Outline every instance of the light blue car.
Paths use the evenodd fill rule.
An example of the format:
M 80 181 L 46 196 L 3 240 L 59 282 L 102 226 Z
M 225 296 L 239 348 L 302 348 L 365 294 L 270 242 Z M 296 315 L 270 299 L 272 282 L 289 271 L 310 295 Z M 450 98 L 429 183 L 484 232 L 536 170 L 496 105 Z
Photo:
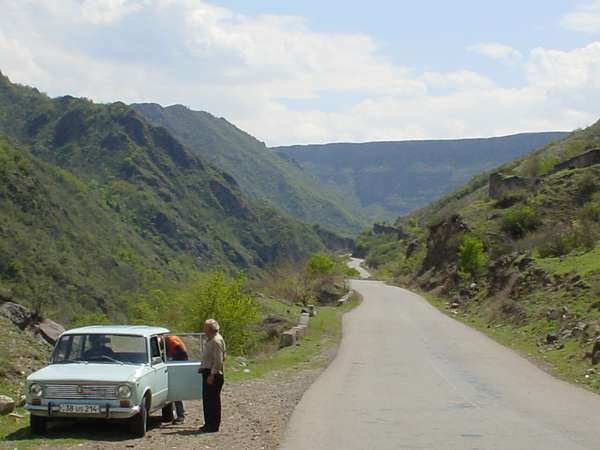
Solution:
M 31 374 L 26 381 L 26 407 L 30 412 L 30 424 L 33 434 L 45 433 L 48 420 L 58 420 L 66 418 L 121 419 L 128 420 L 131 432 L 140 438 L 146 434 L 149 413 L 162 409 L 163 421 L 173 420 L 173 402 L 184 400 L 197 400 L 202 398 L 202 379 L 198 372 L 200 361 L 167 361 L 164 337 L 171 334 L 167 328 L 140 326 L 89 326 L 65 331 L 57 342 L 48 366 Z M 200 333 L 186 335 L 200 337 Z

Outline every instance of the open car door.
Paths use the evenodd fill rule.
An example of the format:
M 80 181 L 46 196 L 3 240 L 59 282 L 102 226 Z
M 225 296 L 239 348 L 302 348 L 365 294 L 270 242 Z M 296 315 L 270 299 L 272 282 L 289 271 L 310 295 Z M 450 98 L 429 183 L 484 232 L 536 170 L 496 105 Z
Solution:
M 200 359 L 205 339 L 204 333 L 173 333 L 169 335 L 178 336 L 184 343 L 190 360 L 171 360 L 167 361 L 168 373 L 168 402 L 188 400 L 198 400 L 202 399 L 202 376 L 198 371 L 201 364 Z

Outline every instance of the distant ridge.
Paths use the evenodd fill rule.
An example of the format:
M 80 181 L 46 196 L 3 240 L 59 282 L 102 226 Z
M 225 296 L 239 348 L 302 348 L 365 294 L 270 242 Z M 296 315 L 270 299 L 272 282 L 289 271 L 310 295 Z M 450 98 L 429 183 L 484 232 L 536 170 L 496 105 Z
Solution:
M 285 146 L 271 148 L 278 154 L 294 161 L 311 174 L 319 178 L 323 184 L 338 193 L 351 208 L 361 208 L 373 219 L 393 219 L 399 215 L 419 208 L 451 191 L 482 171 L 488 170 L 555 140 L 559 140 L 567 136 L 567 132 L 544 132 L 540 133 L 522 133 L 499 137 L 431 140 L 385 141 L 358 143 L 339 143 Z

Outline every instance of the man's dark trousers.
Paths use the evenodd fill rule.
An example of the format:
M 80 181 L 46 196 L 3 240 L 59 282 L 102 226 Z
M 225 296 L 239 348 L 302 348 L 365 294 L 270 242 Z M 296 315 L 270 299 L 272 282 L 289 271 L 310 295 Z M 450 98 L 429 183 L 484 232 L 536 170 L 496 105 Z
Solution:
M 210 374 L 210 370 L 202 370 L 203 384 L 203 403 L 204 419 L 205 423 L 204 426 L 207 430 L 214 431 L 218 431 L 220 426 L 221 418 L 221 402 L 220 395 L 224 381 L 223 374 L 215 374 L 212 386 L 206 382 Z

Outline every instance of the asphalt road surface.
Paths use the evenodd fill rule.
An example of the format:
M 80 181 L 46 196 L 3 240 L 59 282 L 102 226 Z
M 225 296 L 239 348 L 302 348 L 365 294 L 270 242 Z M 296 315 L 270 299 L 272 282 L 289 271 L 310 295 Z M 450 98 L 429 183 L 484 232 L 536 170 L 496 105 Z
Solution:
M 364 279 L 368 279 L 370 277 L 370 273 L 362 266 L 363 259 L 354 258 L 350 258 L 350 261 L 348 262 L 348 266 L 357 270 L 359 273 L 360 278 Z
M 600 396 L 555 379 L 512 351 L 439 312 L 420 297 L 405 290 L 387 286 L 379 281 L 352 281 L 352 286 L 364 296 L 364 303 L 344 317 L 344 334 L 338 356 L 305 394 L 292 415 L 284 440 L 283 449 L 363 449 L 558 450 L 600 449 Z

